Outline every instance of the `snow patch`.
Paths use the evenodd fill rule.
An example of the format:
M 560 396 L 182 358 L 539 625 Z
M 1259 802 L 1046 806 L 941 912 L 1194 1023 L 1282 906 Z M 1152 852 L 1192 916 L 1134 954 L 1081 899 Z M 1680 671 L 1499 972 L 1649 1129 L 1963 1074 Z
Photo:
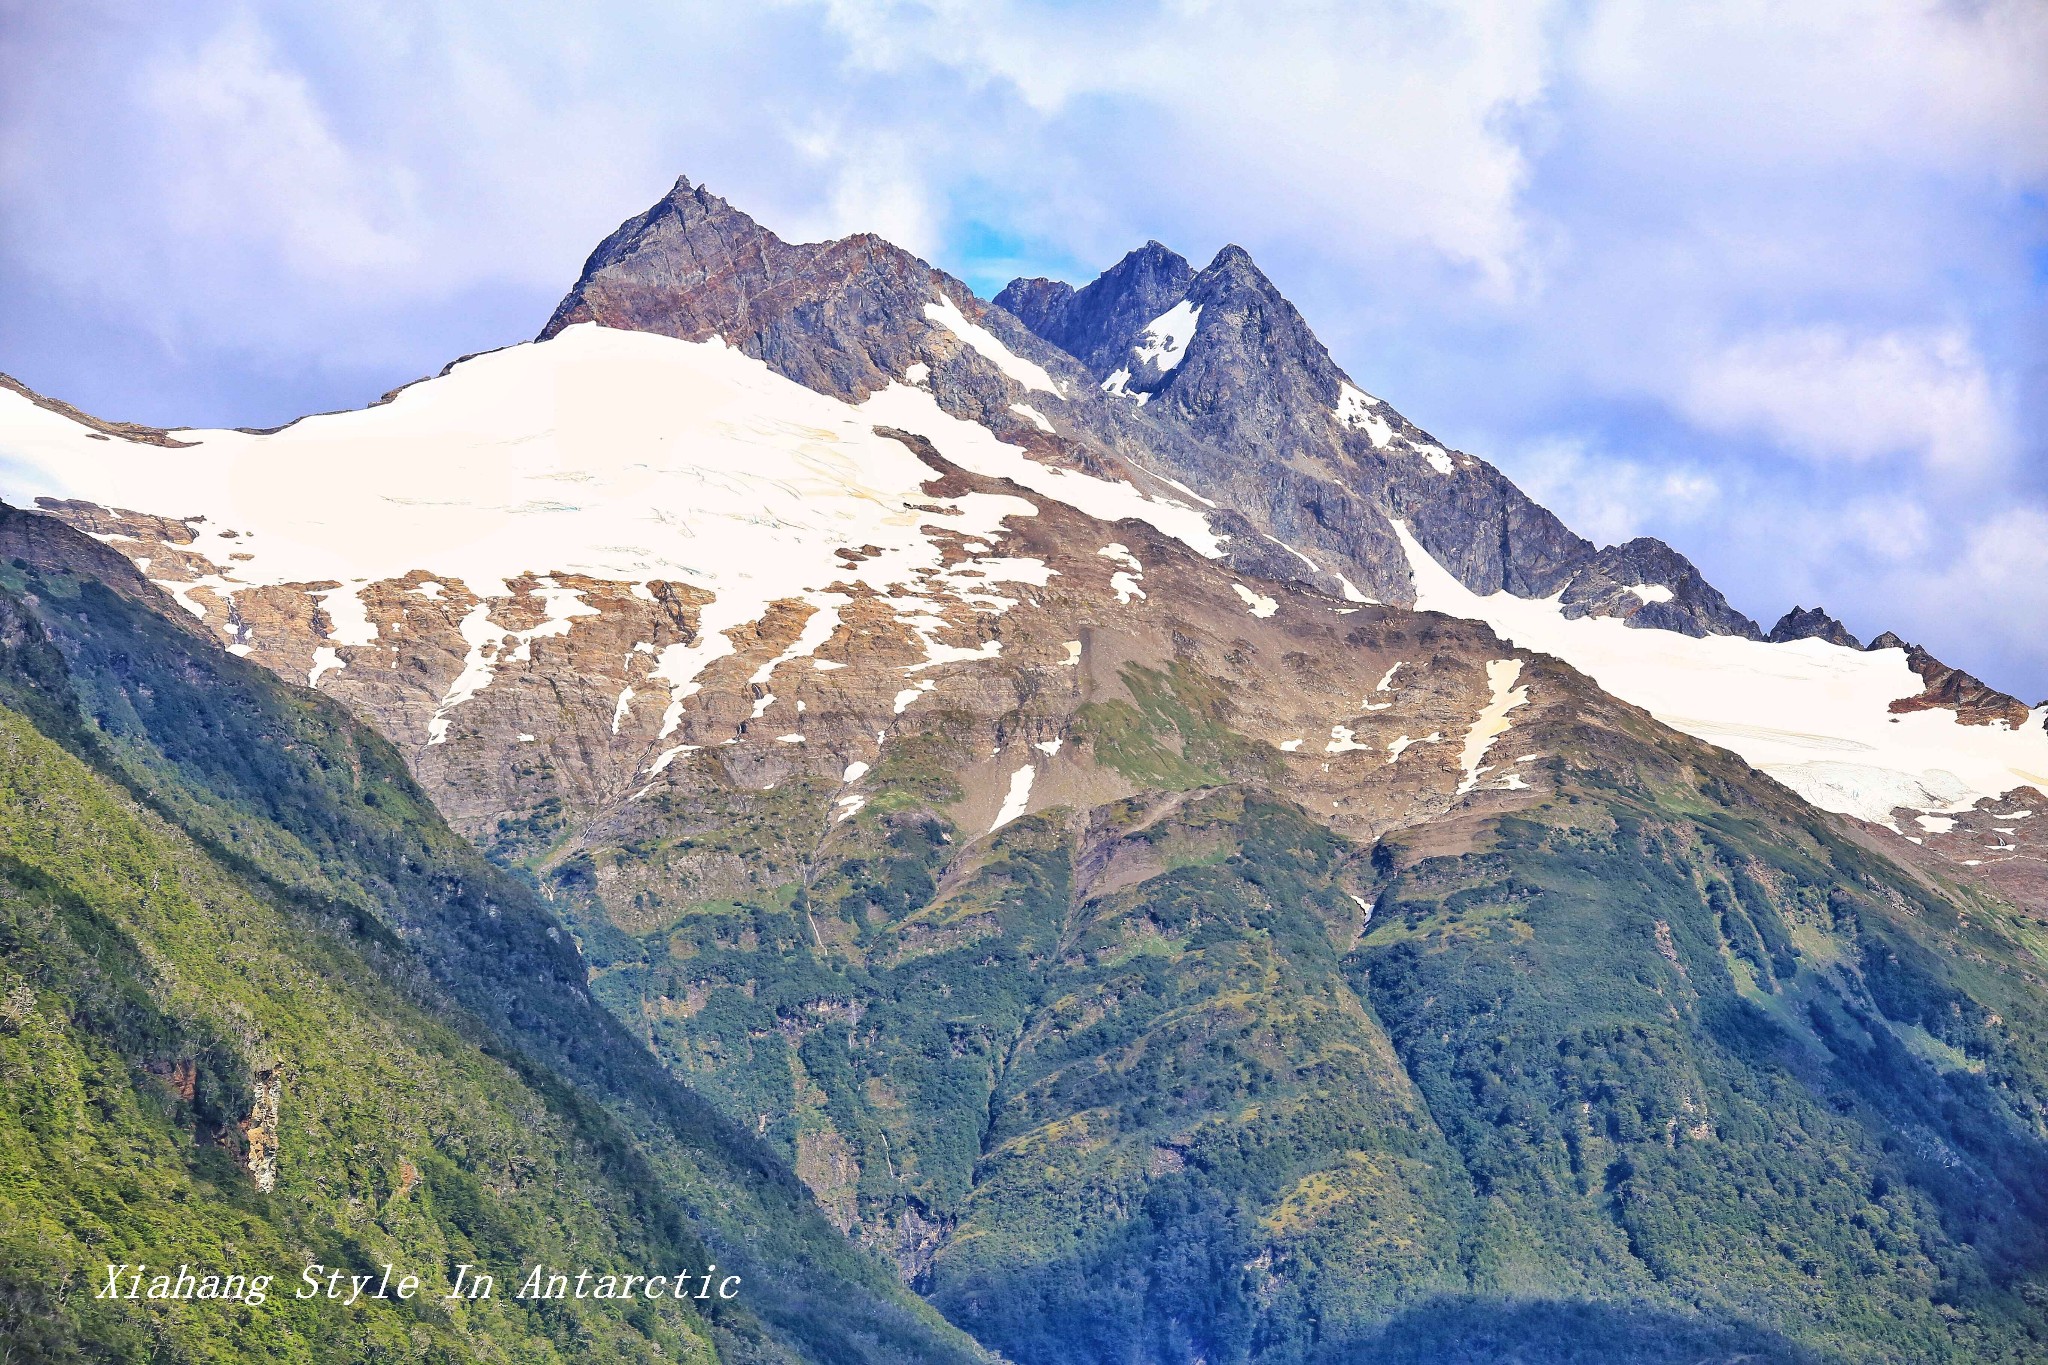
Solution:
M 1036 771 L 1028 764 L 1013 772 L 1006 797 L 989 831 L 991 833 L 1026 813 Z
M 1341 383 L 1338 403 L 1334 411 L 1334 416 L 1340 425 L 1348 428 L 1365 430 L 1375 448 L 1384 448 L 1392 438 L 1392 426 L 1371 409 L 1380 405 L 1380 401 L 1347 383 Z
M 848 764 L 843 772 L 841 780 L 842 784 L 848 784 L 859 781 L 870 769 L 869 764 L 863 761 L 856 760 Z
M 429 745 L 436 745 L 445 742 L 450 724 L 447 713 L 473 697 L 493 680 L 497 658 L 506 633 L 491 622 L 489 603 L 477 603 L 468 611 L 459 625 L 459 632 L 469 647 L 461 671 L 444 696 L 428 723 Z
M 645 770 L 646 775 L 653 776 L 660 774 L 681 754 L 698 751 L 702 746 L 691 744 L 678 744 L 665 749 Z
M 954 302 L 942 293 L 937 301 L 927 303 L 923 310 L 926 318 L 943 326 L 967 345 L 992 363 L 1005 375 L 1026 389 L 1047 392 L 1058 398 L 1063 395 L 1049 374 L 1041 367 L 1018 356 L 988 330 L 969 321 Z
M 1150 496 L 1128 483 L 1095 478 L 1079 472 L 1037 463 L 1020 447 L 1001 442 L 987 428 L 943 412 L 928 393 L 893 384 L 852 410 L 871 423 L 917 432 L 933 442 L 946 458 L 974 473 L 1015 482 L 1026 490 L 1058 500 L 1092 517 L 1111 522 L 1128 517 L 1139 519 L 1212 559 L 1222 558 L 1222 542 L 1209 527 L 1206 512 L 1185 505 Z
M 360 579 L 336 588 L 310 594 L 320 605 L 331 623 L 327 638 L 337 645 L 359 646 L 373 644 L 378 638 L 379 633 L 360 598 L 360 593 L 367 581 Z
M 1443 742 L 1441 732 L 1434 732 L 1417 740 L 1406 735 L 1399 736 L 1388 745 L 1389 756 L 1387 760 L 1388 765 L 1395 763 L 1408 748 L 1417 743 L 1428 743 L 1433 744 Z
M 895 696 L 893 704 L 894 713 L 900 715 L 910 704 L 936 685 L 930 680 L 921 680 L 916 686 L 899 691 Z
M 1278 610 L 1278 603 L 1274 598 L 1260 594 L 1241 583 L 1233 583 L 1233 590 L 1246 605 L 1250 614 L 1256 618 L 1264 619 L 1273 616 Z
M 1044 432 L 1050 434 L 1056 430 L 1045 416 L 1027 404 L 1019 403 L 1009 404 L 1009 410 L 1031 422 Z
M 1099 555 L 1125 567 L 1112 574 L 1109 585 L 1116 593 L 1119 604 L 1126 605 L 1136 599 L 1144 599 L 1147 595 L 1140 585 L 1143 575 L 1143 566 L 1123 544 L 1114 542 L 1098 550 Z
M 1160 371 L 1170 371 L 1180 362 L 1197 329 L 1201 307 L 1183 300 L 1147 325 L 1134 348 L 1134 355 L 1142 362 L 1149 362 Z
M 1323 751 L 1327 754 L 1337 754 L 1345 752 L 1369 750 L 1372 746 L 1357 741 L 1353 729 L 1343 725 L 1334 725 L 1331 730 L 1331 736 Z
M 1141 407 L 1151 396 L 1149 392 L 1131 393 L 1126 386 L 1132 377 L 1129 369 L 1120 367 L 1099 385 L 1101 391 L 1116 397 L 1133 397 Z
M 839 609 L 850 599 L 834 594 L 820 596 L 811 615 L 807 618 L 797 638 L 779 654 L 759 667 L 748 681 L 753 685 L 764 685 L 769 683 L 775 670 L 783 663 L 812 655 L 836 633 L 840 620 Z
M 1645 604 L 1672 602 L 1675 592 L 1668 586 L 1659 584 L 1627 585 L 1627 590 Z
M 1696 638 L 1669 631 L 1636 629 L 1613 617 L 1564 618 L 1556 598 L 1532 600 L 1501 593 L 1481 597 L 1463 586 L 1417 543 L 1405 523 L 1393 522 L 1411 564 L 1419 608 L 1484 622 L 1517 647 L 1561 657 L 1617 697 L 1642 707 L 1672 727 L 1732 751 L 1822 809 L 1888 825 L 1896 807 L 1952 814 L 2026 784 L 2048 793 L 2048 709 L 2037 709 L 2021 730 L 1961 725 L 1950 710 L 1934 709 L 1892 715 L 1889 702 L 1921 693 L 1924 682 L 1906 666 L 1903 650 L 1860 652 L 1813 638 L 1777 644 L 1726 636 Z
M 341 658 L 335 648 L 323 645 L 315 648 L 312 664 L 307 676 L 307 687 L 317 687 L 321 678 L 328 672 L 346 667 L 346 661 Z
M 1528 688 L 1514 686 L 1522 671 L 1522 662 L 1517 659 L 1488 661 L 1486 669 L 1492 696 L 1468 732 L 1461 757 L 1463 776 L 1457 791 L 1461 796 L 1473 789 L 1482 773 L 1489 770 L 1482 760 L 1495 740 L 1509 728 L 1508 712 L 1528 701 Z
M 1455 466 L 1449 454 L 1442 447 L 1427 443 L 1415 443 L 1412 448 L 1427 461 L 1431 468 L 1441 475 L 1449 475 L 1454 472 Z

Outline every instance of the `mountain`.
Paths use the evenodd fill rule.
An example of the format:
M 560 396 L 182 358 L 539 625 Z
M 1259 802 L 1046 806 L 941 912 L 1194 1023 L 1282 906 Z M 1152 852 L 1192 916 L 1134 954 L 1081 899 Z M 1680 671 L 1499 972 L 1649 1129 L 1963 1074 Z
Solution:
M 1858 649 L 1862 647 L 1855 637 L 1838 621 L 1821 608 L 1807 609 L 1793 606 L 1772 628 L 1766 637 L 1772 643 L 1788 643 L 1794 640 L 1816 638 L 1850 649 Z
M 1444 447 L 1347 377 L 1245 252 L 1229 247 L 1201 270 L 1154 242 L 1084 288 L 1021 280 L 990 302 L 879 238 L 791 245 L 687 180 L 603 242 L 537 341 L 464 360 L 370 408 L 263 432 L 124 433 L 20 393 L 0 394 L 0 491 L 127 558 L 234 668 L 315 688 L 380 730 L 447 820 L 574 932 L 589 993 L 619 1024 L 566 1030 L 631 1076 L 571 1075 L 629 1117 L 640 1094 L 695 1094 L 796 1173 L 826 1222 L 985 1347 L 1025 1364 L 1376 1359 L 2032 1359 L 2044 1335 L 2048 1046 L 2039 962 L 2044 717 L 1887 640 L 1862 651 L 1800 613 L 1767 641 L 1678 552 L 1651 539 L 1595 548 L 1475 457 Z M 916 1323 L 837 1248 L 872 1322 Z M 939 1334 L 896 1353 L 943 1359 Z
M 0 1060 L 9 1096 L 0 1118 L 0 1336 L 13 1360 L 466 1359 L 980 1360 L 980 1353 L 840 1243 L 783 1165 L 657 1069 L 584 990 L 582 963 L 539 898 L 451 835 L 392 748 L 336 704 L 232 657 L 118 555 L 52 520 L 0 507 Z M 576 1270 L 740 1273 L 733 1302 L 518 1302 L 511 1293 L 524 1269 L 542 1261 Z M 378 1277 L 388 1261 L 426 1284 L 415 1302 L 301 1300 L 303 1268 L 312 1263 Z M 272 1275 L 261 1303 L 149 1302 L 150 1278 Z M 495 1274 L 495 1297 L 447 1301 L 461 1264 Z M 140 1299 L 101 1297 L 113 1261 L 142 1274 Z
M 1127 394 L 1156 420 L 1199 437 L 1204 445 L 1161 444 L 1154 460 L 1196 492 L 1241 510 L 1296 551 L 1342 560 L 1378 600 L 1437 608 L 1487 622 L 1517 643 L 1555 653 L 1679 729 L 1730 748 L 1823 808 L 1896 828 L 1895 811 L 1961 811 L 2048 774 L 2047 713 L 1991 691 L 1944 691 L 1945 667 L 1905 654 L 1858 660 L 1846 631 L 1803 627 L 1796 611 L 1775 628 L 1770 644 L 1822 640 L 1837 648 L 1750 649 L 1764 638 L 1680 553 L 1648 537 L 1600 550 L 1572 535 L 1486 463 L 1446 448 L 1342 374 L 1299 317 L 1239 248 L 1227 248 L 1201 273 L 1153 243 L 1077 292 L 1039 280 L 1014 280 L 997 299 L 1086 364 L 1104 393 Z M 1310 524 L 1327 509 L 1345 530 L 1337 543 Z M 1643 638 L 1615 636 L 1605 621 L 1659 632 Z M 1931 717 L 1894 730 L 1899 714 L 1918 710 Z

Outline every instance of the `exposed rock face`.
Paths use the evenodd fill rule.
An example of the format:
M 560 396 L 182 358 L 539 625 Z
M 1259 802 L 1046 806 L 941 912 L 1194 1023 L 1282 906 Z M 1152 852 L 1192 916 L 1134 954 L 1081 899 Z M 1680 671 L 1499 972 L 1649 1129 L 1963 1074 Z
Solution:
M 2048 796 L 2024 785 L 1997 799 L 1980 801 L 1969 809 L 1941 814 L 1899 811 L 1897 841 L 1886 839 L 1888 851 L 1948 878 L 1963 878 L 1990 886 L 2007 901 L 2042 922 L 2048 922 Z
M 606 237 L 539 336 L 546 340 L 568 326 L 586 322 L 697 341 L 717 336 L 805 386 L 855 400 L 905 377 L 907 367 L 925 358 L 918 344 L 936 329 L 922 312 L 942 291 L 984 313 L 971 291 L 881 238 L 865 234 L 827 243 L 789 244 L 717 196 L 680 178 L 668 196 Z M 1004 316 L 993 325 L 1022 332 Z
M 1904 647 L 1909 667 L 1925 681 L 1925 689 L 1918 695 L 1893 701 L 1888 709 L 1900 714 L 1929 709 L 1951 709 L 1962 724 L 1980 725 L 2003 724 L 2016 730 L 2030 722 L 2030 708 L 2016 698 L 1992 688 L 1970 674 L 1944 664 L 1919 645 L 1904 644 L 1884 645 L 1874 642 L 1871 647 Z M 1880 640 L 1897 640 L 1888 631 Z
M 1655 538 L 1640 538 L 1599 551 L 1574 573 L 1561 598 L 1565 617 L 1609 616 L 1626 618 L 1628 625 L 1669 630 L 1696 637 L 1734 635 L 1752 639 L 1763 638 L 1755 623 L 1730 607 L 1720 592 L 1708 584 L 1688 559 Z
M 1862 645 L 1842 624 L 1821 608 L 1806 609 L 1795 605 L 1771 629 L 1766 638 L 1772 643 L 1782 643 L 1800 639 L 1817 638 L 1851 649 L 1862 649 Z
M 1043 279 L 1015 280 L 995 297 L 994 303 L 1016 314 L 1032 331 L 1081 360 L 1091 373 L 1104 375 L 1127 363 L 1133 337 L 1187 296 L 1196 274 L 1188 260 L 1154 240 L 1129 254 L 1092 283 L 1077 290 L 1064 283 Z
M 37 406 L 89 428 L 101 439 L 120 439 L 171 448 L 188 445 L 164 429 L 134 423 L 111 421 L 88 414 L 68 403 L 41 394 L 8 375 L 0 372 L 0 390 L 7 390 L 26 398 Z
M 257 1073 L 253 1079 L 253 1099 L 251 1111 L 241 1126 L 245 1147 L 244 1164 L 257 1191 L 267 1193 L 274 1191 L 279 1171 L 279 1141 L 278 1128 L 282 1094 L 282 1080 L 275 1069 Z
M 1187 263 L 1155 243 L 1133 253 L 1092 284 L 1067 296 L 1046 281 L 1016 281 L 997 298 L 1018 306 L 1027 325 L 1077 357 L 1106 391 L 1140 409 L 1153 443 L 1147 457 L 1205 496 L 1245 514 L 1254 525 L 1314 562 L 1294 565 L 1291 573 L 1330 589 L 1339 577 L 1365 596 L 1397 604 L 1412 601 L 1405 558 L 1388 522 L 1400 517 L 1423 545 L 1474 591 L 1543 596 L 1555 591 L 1594 550 L 1484 462 L 1444 448 L 1386 404 L 1361 390 L 1339 369 L 1307 324 L 1241 247 L 1227 246 L 1203 271 L 1183 276 Z

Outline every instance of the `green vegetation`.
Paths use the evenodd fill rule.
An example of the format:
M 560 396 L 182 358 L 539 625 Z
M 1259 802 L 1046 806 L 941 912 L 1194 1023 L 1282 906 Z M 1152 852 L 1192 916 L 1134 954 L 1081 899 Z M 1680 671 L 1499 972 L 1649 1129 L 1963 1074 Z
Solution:
M 1146 790 L 1088 813 L 1045 812 L 976 842 L 952 826 L 950 773 L 974 754 L 941 725 L 871 779 L 858 817 L 829 826 L 822 793 L 784 825 L 785 859 L 759 889 L 689 906 L 603 987 L 669 1064 L 788 1156 L 851 1235 L 892 1255 L 910 1282 L 987 1345 L 1030 1365 L 1194 1361 L 2026 1361 L 2048 1352 L 2048 1126 L 2037 929 L 2007 911 L 1919 884 L 1733 762 L 1641 725 L 1566 760 L 1564 793 L 1534 810 L 1486 823 L 1466 851 L 1422 857 L 1395 836 L 1368 850 L 1339 839 L 1274 788 L 1262 749 L 1230 733 L 1228 693 L 1182 664 L 1122 673 L 1131 698 L 1084 707 L 1076 722 L 1096 761 Z M 718 823 L 678 810 L 698 849 L 719 847 Z M 573 913 L 593 924 L 605 907 L 582 898 Z
M 561 859 L 554 813 L 501 830 L 500 856 L 542 868 L 584 955 L 528 883 L 496 871 L 446 829 L 388 746 L 313 695 L 283 687 L 153 610 L 81 541 L 71 566 L 26 558 L 0 573 L 0 1301 L 0 1338 L 26 1359 L 972 1360 L 976 1352 L 933 1308 L 1021 1365 L 1372 1362 L 2031 1361 L 2048 1356 L 2048 929 L 1982 896 L 1912 878 L 1737 763 L 1626 715 L 1600 717 L 1557 755 L 1558 791 L 1517 814 L 1349 844 L 1288 798 L 1270 752 L 1234 733 L 1229 689 L 1185 664 L 1123 670 L 1125 697 L 1083 709 L 1078 747 L 1138 792 L 1092 809 L 1045 811 L 978 840 L 952 823 L 964 769 L 986 749 L 966 717 L 936 708 L 867 775 L 865 807 L 837 822 L 828 782 L 662 794 L 618 844 Z M 93 1272 L 106 1262 L 407 1265 L 439 1291 L 456 1264 L 716 1262 L 746 1275 L 747 1296 L 718 1311 L 429 1300 L 346 1309 L 285 1298 L 232 1307 L 95 1301 Z
M 121 562 L 79 537 L 21 534 L 16 513 L 0 529 L 17 558 L 0 573 L 0 1107 L 0 1339 L 17 1359 L 969 1361 L 974 1348 L 832 1231 L 786 1166 L 670 1079 L 585 992 L 583 962 L 531 889 L 493 870 L 446 828 L 388 745 L 323 700 L 226 655 L 162 610 Z M 715 1262 L 745 1277 L 736 1304 L 523 1303 L 508 1297 L 504 1272 L 540 1260 L 642 1272 Z M 108 1261 L 277 1274 L 264 1305 L 170 1304 L 92 1298 Z M 387 1259 L 423 1277 L 425 1299 L 341 1307 L 290 1297 L 305 1262 L 372 1271 Z M 500 1275 L 496 1298 L 450 1304 L 437 1295 L 465 1260 Z M 259 1184 L 275 1139 L 275 1189 Z

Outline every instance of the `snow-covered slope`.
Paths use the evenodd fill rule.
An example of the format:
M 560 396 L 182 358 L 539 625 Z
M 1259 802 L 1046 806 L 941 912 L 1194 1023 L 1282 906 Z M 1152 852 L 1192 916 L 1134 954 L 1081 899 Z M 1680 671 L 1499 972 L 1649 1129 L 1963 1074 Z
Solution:
M 1824 809 L 1890 825 L 1898 808 L 1927 812 L 1960 811 L 2026 783 L 2048 793 L 2048 707 L 2036 709 L 2024 727 L 1961 724 L 1953 710 L 1935 709 L 1892 714 L 1889 703 L 1918 694 L 1925 684 L 1907 665 L 1904 649 L 1859 651 L 1816 638 L 1773 644 L 1726 635 L 1697 638 L 1666 630 L 1637 630 L 1610 616 L 1567 619 L 1558 600 L 1475 594 L 1449 574 L 1398 521 L 1395 526 L 1409 557 L 1420 608 L 1484 622 L 1518 646 L 1556 655 L 1617 696 L 1643 708 L 1673 727 L 1734 752 Z
M 980 426 L 946 414 L 922 388 L 896 383 L 855 405 L 802 387 L 716 339 L 698 343 L 582 324 L 551 339 L 478 356 L 371 409 L 306 419 L 277 432 L 180 431 L 188 446 L 170 449 L 103 437 L 12 392 L 0 392 L 0 497 L 32 508 L 40 498 L 73 499 L 184 521 L 211 572 L 160 577 L 165 586 L 202 617 L 196 591 L 223 597 L 266 584 L 339 584 L 320 594 L 340 644 L 368 644 L 373 635 L 356 599 L 363 586 L 423 571 L 460 582 L 481 599 L 505 599 L 520 575 L 577 575 L 619 583 L 679 582 L 711 593 L 696 645 L 669 647 L 656 672 L 679 704 L 704 666 L 732 650 L 727 632 L 762 617 L 773 602 L 794 599 L 820 609 L 806 638 L 821 644 L 849 584 L 875 589 L 908 620 L 927 619 L 937 597 L 999 607 L 1000 583 L 1040 578 L 1045 566 L 990 553 L 1005 518 L 1036 513 L 1026 498 L 980 493 L 933 503 L 923 488 L 937 473 L 878 427 L 913 430 L 954 463 L 1110 520 L 1137 516 L 1213 558 L 1221 548 L 1201 508 L 1151 498 L 1130 485 L 1040 464 Z M 479 604 L 471 663 L 446 703 L 456 705 L 490 682 L 489 658 L 506 633 Z M 581 609 L 574 588 L 548 588 L 547 618 L 556 634 Z M 966 543 L 977 558 L 945 569 L 939 537 Z

